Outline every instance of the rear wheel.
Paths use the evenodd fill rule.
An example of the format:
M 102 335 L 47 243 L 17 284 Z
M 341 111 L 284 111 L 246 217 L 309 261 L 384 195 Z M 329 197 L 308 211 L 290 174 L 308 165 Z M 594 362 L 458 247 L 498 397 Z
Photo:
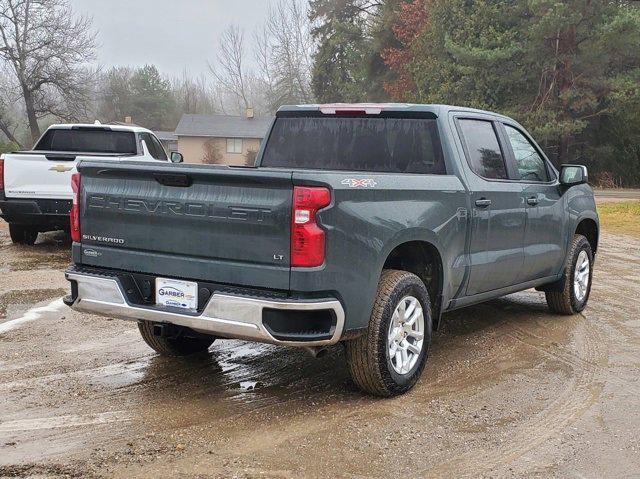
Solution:
M 347 359 L 351 376 L 355 383 L 364 391 L 379 396 L 388 397 L 404 393 L 411 389 L 420 377 L 425 365 L 431 338 L 432 324 L 431 310 L 429 296 L 423 282 L 415 275 L 406 271 L 384 270 L 379 281 L 377 297 L 373 308 L 368 330 L 365 334 L 346 343 Z
M 39 232 L 37 228 L 28 226 L 21 225 L 10 223 L 9 226 L 9 230 L 11 239 L 14 244 L 34 245 L 37 239 Z
M 582 311 L 586 306 L 589 298 L 592 282 L 593 266 L 593 255 L 591 247 L 586 237 L 575 234 L 566 260 L 563 283 L 560 285 L 562 289 L 558 291 L 549 291 L 545 293 L 547 302 L 551 311 L 560 314 L 568 315 L 575 314 Z
M 168 356 L 185 356 L 205 351 L 212 345 L 216 338 L 212 336 L 197 333 L 187 328 L 183 328 L 178 326 L 171 326 L 171 334 L 166 336 L 162 335 L 163 328 L 161 324 L 148 321 L 138 321 L 138 327 L 144 341 L 153 349 L 160 354 Z

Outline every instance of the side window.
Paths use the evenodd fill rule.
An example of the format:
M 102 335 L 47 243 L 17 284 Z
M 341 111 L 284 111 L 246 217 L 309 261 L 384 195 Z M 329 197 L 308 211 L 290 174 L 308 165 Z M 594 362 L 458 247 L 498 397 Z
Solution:
M 507 173 L 504 159 L 493 124 L 489 121 L 482 120 L 460 119 L 459 124 L 463 138 L 467 148 L 470 166 L 475 173 L 485 178 L 492 179 L 507 179 Z
M 153 135 L 150 135 L 152 141 L 155 147 L 155 152 L 156 150 L 157 156 L 153 155 L 155 159 L 157 159 L 163 161 L 168 161 L 168 159 L 165 151 L 162 145 L 158 139 Z
M 516 164 L 520 179 L 526 181 L 534 181 L 545 182 L 549 181 L 549 174 L 544 160 L 526 137 L 518 130 L 508 125 L 504 125 L 511 146 L 514 153 Z
M 163 155 L 165 162 L 166 160 L 166 155 L 164 155 L 162 149 L 158 150 L 156 143 L 153 142 L 154 138 L 148 133 L 140 133 L 140 141 L 144 140 L 150 155 L 157 160 L 162 160 Z

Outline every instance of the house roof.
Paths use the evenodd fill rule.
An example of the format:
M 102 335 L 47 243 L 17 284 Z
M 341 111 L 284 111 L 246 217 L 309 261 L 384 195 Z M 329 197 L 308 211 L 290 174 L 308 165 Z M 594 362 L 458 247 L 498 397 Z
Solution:
M 178 139 L 174 132 L 170 131 L 154 131 L 155 134 L 158 139 L 162 141 L 177 141 Z
M 264 138 L 273 119 L 270 117 L 257 117 L 249 119 L 244 116 L 184 114 L 181 119 L 175 131 L 176 136 L 216 137 L 237 138 Z

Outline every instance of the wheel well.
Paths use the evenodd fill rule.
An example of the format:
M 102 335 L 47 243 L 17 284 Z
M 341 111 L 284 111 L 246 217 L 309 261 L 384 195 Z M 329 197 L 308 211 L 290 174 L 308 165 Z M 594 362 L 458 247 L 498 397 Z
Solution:
M 433 328 L 437 329 L 440 317 L 443 276 L 442 260 L 436 247 L 430 243 L 422 241 L 412 241 L 397 246 L 388 256 L 383 267 L 385 269 L 396 269 L 410 272 L 418 276 L 423 282 L 429 293 L 432 306 Z
M 596 253 L 598 245 L 598 229 L 597 225 L 595 221 L 591 219 L 583 219 L 578 225 L 576 229 L 576 234 L 580 234 L 586 237 L 589 242 L 592 249 L 593 253 Z

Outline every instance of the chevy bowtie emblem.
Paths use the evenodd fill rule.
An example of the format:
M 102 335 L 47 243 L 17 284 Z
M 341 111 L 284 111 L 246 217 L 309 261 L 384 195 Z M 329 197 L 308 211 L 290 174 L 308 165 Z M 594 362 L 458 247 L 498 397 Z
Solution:
M 51 171 L 55 171 L 60 173 L 69 171 L 73 169 L 73 167 L 67 167 L 63 165 L 57 165 L 55 166 L 50 168 L 49 170 Z

